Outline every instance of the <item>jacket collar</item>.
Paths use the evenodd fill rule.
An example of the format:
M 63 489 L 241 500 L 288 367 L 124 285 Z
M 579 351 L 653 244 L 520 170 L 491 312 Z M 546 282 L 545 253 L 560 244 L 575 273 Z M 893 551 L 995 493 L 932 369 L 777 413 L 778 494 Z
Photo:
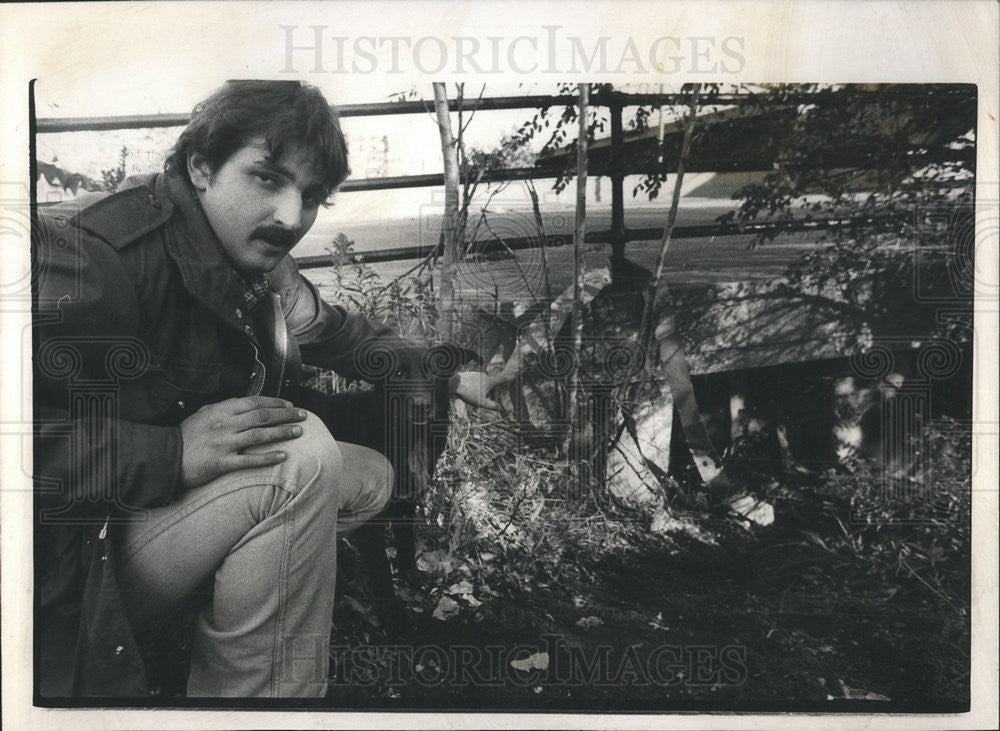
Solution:
M 156 196 L 170 201 L 173 205 L 175 213 L 169 226 L 165 249 L 177 265 L 186 289 L 225 320 L 240 328 L 247 323 L 239 314 L 246 308 L 243 298 L 243 288 L 212 229 L 190 184 L 181 176 L 175 173 L 164 173 L 144 177 L 136 182 L 151 188 Z

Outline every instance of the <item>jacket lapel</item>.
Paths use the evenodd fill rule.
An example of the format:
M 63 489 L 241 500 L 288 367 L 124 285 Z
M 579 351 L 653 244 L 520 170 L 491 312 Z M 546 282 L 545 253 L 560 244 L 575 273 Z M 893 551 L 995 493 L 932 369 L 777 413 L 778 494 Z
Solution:
M 236 313 L 243 307 L 242 288 L 222 251 L 221 247 L 204 214 L 200 204 L 185 180 L 178 175 L 162 174 L 157 176 L 155 191 L 159 195 L 169 198 L 176 208 L 177 213 L 168 228 L 166 248 L 178 267 L 184 285 L 191 294 L 234 327 L 242 328 L 243 323 Z

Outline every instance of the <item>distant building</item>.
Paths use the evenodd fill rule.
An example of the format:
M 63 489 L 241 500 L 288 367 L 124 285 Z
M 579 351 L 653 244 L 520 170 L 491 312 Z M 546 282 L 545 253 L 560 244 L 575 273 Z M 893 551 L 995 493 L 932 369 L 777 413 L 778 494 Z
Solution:
M 38 161 L 37 196 L 38 203 L 56 203 L 66 200 L 73 199 L 86 192 L 93 192 L 105 190 L 103 186 L 95 180 L 83 175 L 66 171 L 54 164 Z

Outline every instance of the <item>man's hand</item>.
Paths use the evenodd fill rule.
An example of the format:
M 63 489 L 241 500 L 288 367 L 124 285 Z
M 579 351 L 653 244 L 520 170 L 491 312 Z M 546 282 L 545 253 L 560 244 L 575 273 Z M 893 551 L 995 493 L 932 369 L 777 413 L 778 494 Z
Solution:
M 245 468 L 268 466 L 284 461 L 288 455 L 281 451 L 245 454 L 244 450 L 249 447 L 294 439 L 302 434 L 302 428 L 296 423 L 306 419 L 306 412 L 296 408 L 283 399 L 264 397 L 242 397 L 207 405 L 183 421 L 180 426 L 183 441 L 182 478 L 185 488 L 192 488 L 202 485 L 222 475 Z
M 466 371 L 455 374 L 452 381 L 452 388 L 454 396 L 473 406 L 502 412 L 502 406 L 497 402 L 489 398 L 490 392 L 504 380 L 498 376 L 491 376 L 485 373 L 476 371 Z

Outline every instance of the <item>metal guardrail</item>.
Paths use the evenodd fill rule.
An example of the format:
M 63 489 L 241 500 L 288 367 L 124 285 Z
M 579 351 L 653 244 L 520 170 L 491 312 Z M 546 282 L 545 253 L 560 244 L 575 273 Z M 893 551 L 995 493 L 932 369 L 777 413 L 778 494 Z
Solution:
M 136 115 L 109 117 L 43 118 L 37 119 L 37 133 L 52 133 L 86 131 L 102 131 L 118 129 L 138 129 L 185 126 L 190 118 L 190 114 L 185 113 Z M 460 106 L 457 100 L 449 100 L 450 108 L 456 112 L 460 107 L 464 111 L 481 110 L 485 111 L 527 108 L 538 108 L 575 103 L 575 96 L 557 96 L 527 95 L 476 99 L 464 98 Z M 433 112 L 434 102 L 430 100 L 402 100 L 404 101 L 340 105 L 335 108 L 340 118 L 401 115 Z
M 103 131 L 119 129 L 140 129 L 185 126 L 190 118 L 190 113 L 166 113 L 164 114 L 63 118 L 40 118 L 36 120 L 36 132 L 40 134 L 85 131 Z M 489 111 L 548 107 L 560 105 L 575 105 L 577 97 L 566 95 L 522 95 L 476 98 L 450 99 L 449 104 L 451 111 Z M 433 112 L 432 100 L 400 100 L 402 101 L 339 105 L 335 108 L 341 118 L 400 115 Z M 631 93 L 615 91 L 600 91 L 592 96 L 592 103 L 597 106 L 677 105 L 686 103 L 689 95 L 681 93 Z M 756 95 L 749 93 L 721 94 L 708 97 L 707 105 L 724 106 L 753 101 Z M 900 89 L 859 90 L 837 91 L 838 95 L 849 94 L 882 98 L 908 95 L 906 87 L 919 85 L 902 85 Z M 781 100 L 786 104 L 823 103 L 831 95 L 801 93 L 788 95 Z M 969 91 L 955 90 L 950 92 L 951 96 L 975 98 L 975 85 L 970 85 Z M 913 94 L 926 93 L 913 90 Z
M 372 178 L 348 179 L 338 188 L 338 192 L 361 192 L 378 190 L 444 186 L 444 173 Z M 540 165 L 532 168 L 504 168 L 484 171 L 479 179 L 483 183 L 519 180 L 534 180 L 556 178 L 566 172 L 563 168 L 549 165 Z M 697 164 L 688 164 L 687 172 L 734 172 L 763 171 L 768 169 L 753 161 L 746 161 L 723 159 L 709 159 Z M 628 174 L 660 174 L 673 172 L 662 165 L 632 165 L 628 170 Z M 599 165 L 590 168 L 590 175 L 607 175 L 610 171 Z
M 191 117 L 189 113 L 169 113 L 165 114 L 64 118 L 38 118 L 36 129 L 38 133 L 54 133 L 88 131 L 103 131 L 119 129 L 140 129 L 185 126 Z M 576 104 L 576 96 L 544 95 L 514 96 L 474 98 L 449 99 L 449 106 L 452 111 L 489 111 L 536 108 Z M 404 100 L 400 101 L 338 105 L 336 109 L 339 118 L 344 118 L 432 113 L 434 108 L 433 100 Z M 612 102 L 626 106 L 654 104 L 678 104 L 684 97 L 680 94 L 626 94 L 619 92 L 594 95 L 595 103 L 605 106 Z M 746 95 L 725 95 L 713 99 L 713 104 L 734 104 L 746 99 Z

